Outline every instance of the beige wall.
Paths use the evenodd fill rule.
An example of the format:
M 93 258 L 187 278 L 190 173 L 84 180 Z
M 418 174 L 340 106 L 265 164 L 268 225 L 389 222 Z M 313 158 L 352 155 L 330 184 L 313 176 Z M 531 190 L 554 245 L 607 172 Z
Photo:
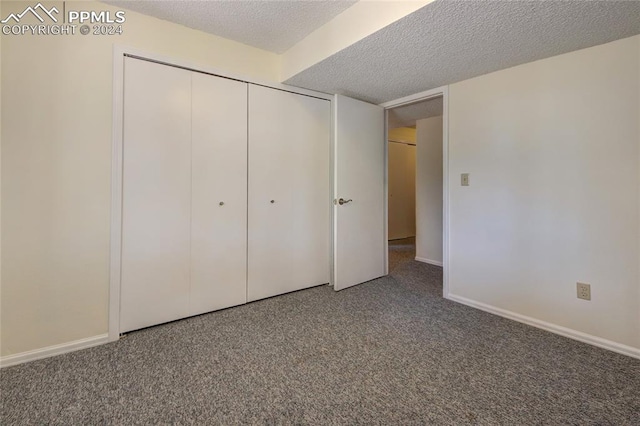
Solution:
M 637 303 L 638 309 L 636 309 L 636 323 L 640 324 L 640 276 L 638 280 Z M 636 44 L 638 71 L 638 81 L 640 82 L 640 37 L 636 36 L 635 38 L 637 42 Z M 640 205 L 638 211 L 638 236 L 639 244 L 638 242 L 637 264 L 640 265 Z M 639 105 L 637 113 L 637 123 L 639 139 L 640 139 L 640 105 Z M 637 86 L 638 94 L 638 103 L 640 104 L 640 84 L 639 82 Z M 640 168 L 640 147 L 638 150 L 638 158 L 639 170 Z M 639 194 L 638 196 L 640 200 L 640 188 L 638 189 Z M 640 169 L 638 172 L 639 180 L 640 178 Z M 637 346 L 640 346 L 640 342 L 639 342 Z M 638 326 L 640 330 L 640 325 Z M 637 332 L 640 334 L 640 331 Z M 637 338 L 640 340 L 640 337 Z
M 416 233 L 416 259 L 422 261 L 434 264 L 442 264 L 443 232 L 443 120 L 442 115 L 417 121 L 416 141 L 417 145 L 416 214 L 417 218 Z
M 388 139 L 410 143 L 416 144 L 416 128 L 408 127 L 401 127 L 388 130 Z
M 640 36 L 626 39 L 496 72 L 450 86 L 449 118 L 450 190 L 450 292 L 455 295 L 632 347 L 640 349 L 640 179 Z M 576 281 L 591 283 L 592 301 L 584 301 L 576 298 Z M 460 173 L 470 173 L 470 187 L 460 187 Z
M 416 228 L 416 147 L 406 143 L 415 144 L 416 140 L 416 129 L 410 128 L 398 128 L 389 130 L 388 169 L 388 239 L 392 240 L 415 236 Z
M 177 25 L 128 11 L 123 36 L 2 36 L 1 100 L 2 104 L 2 216 L 1 351 L 2 355 L 18 353 L 106 333 L 109 271 L 110 180 L 112 108 L 112 50 L 114 42 L 260 79 L 277 81 L 279 70 L 278 57 L 274 54 Z M 66 9 L 118 10 L 113 7 L 98 3 L 66 2 Z M 23 11 L 25 3 L 1 2 L 1 16 Z

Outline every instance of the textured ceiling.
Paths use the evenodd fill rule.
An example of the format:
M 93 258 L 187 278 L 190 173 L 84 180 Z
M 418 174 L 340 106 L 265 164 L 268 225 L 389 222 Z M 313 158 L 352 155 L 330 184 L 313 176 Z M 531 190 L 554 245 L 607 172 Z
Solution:
M 416 120 L 443 115 L 443 100 L 442 96 L 437 98 L 391 109 L 388 112 L 388 128 L 392 129 L 400 127 L 412 127 L 416 125 Z
M 276 53 L 282 53 L 324 24 L 357 2 L 336 0 L 330 1 L 319 0 L 291 1 L 250 1 L 246 0 L 226 1 L 158 1 L 106 0 L 105 3 L 120 7 L 213 34 Z
M 374 103 L 380 103 L 509 67 L 635 35 L 640 33 L 640 1 L 466 1 L 438 0 L 399 20 L 287 80 L 287 84 L 325 92 L 342 94 Z

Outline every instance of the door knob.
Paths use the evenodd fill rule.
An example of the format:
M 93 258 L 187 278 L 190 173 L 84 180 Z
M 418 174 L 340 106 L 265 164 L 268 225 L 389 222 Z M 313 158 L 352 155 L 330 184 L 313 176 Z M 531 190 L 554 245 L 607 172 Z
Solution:
M 222 202 L 219 202 L 219 205 L 222 206 L 224 205 L 224 202 L 220 201 Z
M 275 203 L 275 200 L 270 200 L 270 203 L 273 203 L 271 204 Z
M 346 204 L 353 201 L 352 200 L 352 199 L 345 200 L 342 198 L 341 197 L 338 201 L 338 204 L 341 205 Z

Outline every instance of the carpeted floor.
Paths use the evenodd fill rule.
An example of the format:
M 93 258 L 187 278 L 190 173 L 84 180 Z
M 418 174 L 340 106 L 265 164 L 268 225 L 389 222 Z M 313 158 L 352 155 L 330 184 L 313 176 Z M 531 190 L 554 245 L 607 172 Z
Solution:
M 0 424 L 195 424 L 307 424 L 374 425 L 378 424 L 579 425 L 640 425 L 640 361 L 581 343 L 441 299 L 441 269 L 413 261 L 413 245 L 398 243 L 390 245 L 391 276 L 336 293 L 327 285 L 132 333 L 115 343 L 4 369 L 0 373 Z

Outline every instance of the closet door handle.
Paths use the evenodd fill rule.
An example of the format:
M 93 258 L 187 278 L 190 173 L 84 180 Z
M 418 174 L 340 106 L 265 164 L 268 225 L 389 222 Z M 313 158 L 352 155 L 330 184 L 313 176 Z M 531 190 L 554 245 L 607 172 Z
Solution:
M 271 205 L 272 204 L 275 203 L 275 200 L 271 199 L 273 200 L 270 200 Z
M 351 202 L 354 200 L 350 199 L 346 200 L 342 198 L 341 197 L 338 201 L 338 204 L 341 205 L 343 205 Z

